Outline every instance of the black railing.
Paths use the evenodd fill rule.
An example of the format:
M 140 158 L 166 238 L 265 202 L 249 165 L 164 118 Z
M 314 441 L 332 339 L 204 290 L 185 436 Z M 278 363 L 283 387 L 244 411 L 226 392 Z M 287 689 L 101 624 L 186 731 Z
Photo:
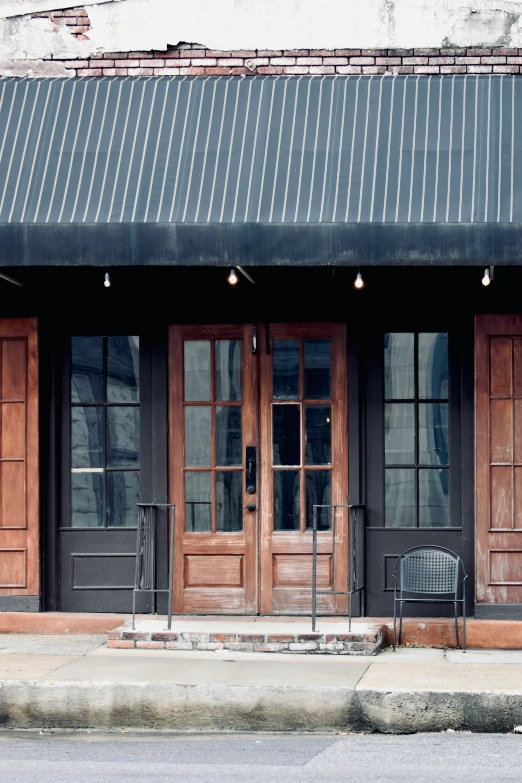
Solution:
M 343 505 L 339 504 L 331 505 L 325 505 L 313 504 L 313 526 L 312 571 L 312 631 L 316 630 L 317 600 L 317 595 L 348 595 L 348 605 L 349 628 L 351 632 L 352 608 L 352 599 L 354 594 L 358 592 L 361 594 L 361 615 L 364 615 L 365 548 L 365 535 L 364 506 L 355 504 Z M 332 510 L 332 550 L 331 589 L 317 591 L 317 530 L 318 512 L 319 508 Z M 335 567 L 337 511 L 340 507 L 349 509 L 349 524 L 348 539 L 349 551 L 347 591 L 335 591 Z
M 168 629 L 171 630 L 172 614 L 173 564 L 175 524 L 175 506 L 171 504 L 152 503 L 148 504 L 138 502 L 138 519 L 136 553 L 135 582 L 133 593 L 133 619 L 132 628 L 135 629 L 136 601 L 136 593 L 141 592 L 147 592 L 153 594 L 163 592 L 168 593 Z M 168 539 L 169 537 L 168 588 L 157 588 L 156 549 L 157 543 L 158 511 L 161 507 L 167 509 Z

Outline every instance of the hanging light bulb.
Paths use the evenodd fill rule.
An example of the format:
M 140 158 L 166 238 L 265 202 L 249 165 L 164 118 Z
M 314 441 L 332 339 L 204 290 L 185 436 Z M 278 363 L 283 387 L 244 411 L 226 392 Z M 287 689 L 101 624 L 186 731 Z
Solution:
M 233 286 L 237 284 L 238 280 L 238 277 L 234 268 L 232 268 L 228 276 L 227 280 L 229 284 Z
M 491 272 L 489 267 L 486 267 L 484 273 L 482 280 L 482 285 L 486 287 L 490 285 L 491 281 Z
M 107 288 L 111 286 L 111 284 L 110 277 L 108 272 L 106 272 L 105 275 L 104 282 L 104 286 Z
M 357 289 L 361 289 L 363 288 L 365 284 L 362 276 L 360 272 L 358 272 L 356 278 L 354 282 L 354 287 Z

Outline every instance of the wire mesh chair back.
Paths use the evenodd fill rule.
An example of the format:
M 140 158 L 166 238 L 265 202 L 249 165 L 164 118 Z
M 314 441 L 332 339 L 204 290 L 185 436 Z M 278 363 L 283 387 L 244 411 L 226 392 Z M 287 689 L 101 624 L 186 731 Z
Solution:
M 405 554 L 400 563 L 400 585 L 402 591 L 412 593 L 430 593 L 441 594 L 456 593 L 458 588 L 458 559 L 447 552 L 427 549 L 417 551 Z

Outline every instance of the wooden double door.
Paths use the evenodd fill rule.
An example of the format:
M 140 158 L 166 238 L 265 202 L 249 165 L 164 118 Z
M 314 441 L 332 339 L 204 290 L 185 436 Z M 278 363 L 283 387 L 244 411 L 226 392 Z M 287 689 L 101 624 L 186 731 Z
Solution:
M 173 612 L 179 613 L 210 614 L 303 614 L 311 611 L 312 539 L 313 505 L 347 504 L 348 490 L 346 336 L 344 324 L 272 324 L 259 326 L 245 325 L 171 326 L 169 337 L 169 494 L 176 508 Z M 348 561 L 348 519 L 346 509 L 337 510 L 336 539 L 332 539 L 331 508 L 320 509 L 318 520 L 318 587 L 346 590 Z M 325 594 L 317 600 L 320 613 L 331 614 L 346 611 L 346 597 Z M 331 576 L 335 554 L 335 586 Z

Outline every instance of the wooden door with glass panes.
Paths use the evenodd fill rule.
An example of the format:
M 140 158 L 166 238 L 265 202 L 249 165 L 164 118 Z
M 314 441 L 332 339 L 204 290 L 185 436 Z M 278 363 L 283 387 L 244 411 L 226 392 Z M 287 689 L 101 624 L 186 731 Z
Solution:
M 253 327 L 249 325 L 171 326 L 169 337 L 169 407 L 170 411 L 169 470 L 170 497 L 176 508 L 173 602 L 173 612 L 200 614 L 248 614 L 257 612 L 256 465 L 250 465 L 248 487 L 246 481 L 247 451 L 256 448 L 256 369 L 253 351 Z
M 309 614 L 311 610 L 313 505 L 348 504 L 347 393 L 346 331 L 344 324 L 271 324 L 260 331 L 260 393 L 261 451 L 260 520 L 260 610 L 262 614 Z M 332 540 L 331 509 L 322 509 L 319 514 L 317 577 L 318 589 L 346 591 L 348 564 L 348 509 L 337 509 L 336 541 Z M 320 595 L 318 599 L 318 613 L 333 614 L 347 611 L 346 596 Z M 335 585 L 331 581 L 335 549 Z

